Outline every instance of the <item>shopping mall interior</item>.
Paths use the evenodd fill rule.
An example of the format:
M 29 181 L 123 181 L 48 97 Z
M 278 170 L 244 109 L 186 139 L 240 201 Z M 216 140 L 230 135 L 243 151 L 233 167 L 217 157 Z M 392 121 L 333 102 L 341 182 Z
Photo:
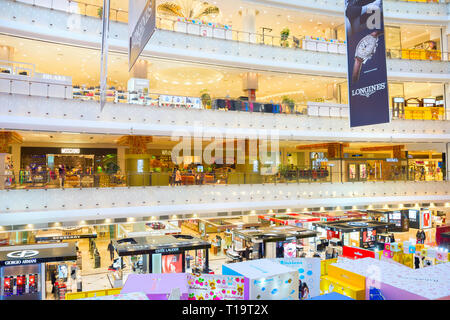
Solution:
M 348 1 L 228 0 L 207 1 L 191 0 L 0 0 L 0 227 L 0 300 L 450 300 L 450 123 L 449 0 L 369 0 L 357 10 L 367 11 L 383 2 L 384 19 L 382 41 L 375 46 L 386 62 L 386 101 L 377 102 L 376 94 L 366 94 L 367 104 L 385 109 L 389 122 L 354 127 L 350 122 L 356 106 L 349 61 L 370 61 L 350 56 L 350 32 L 346 30 Z M 149 36 L 133 61 L 133 43 L 138 30 Z M 141 30 L 144 17 L 154 22 L 151 32 Z

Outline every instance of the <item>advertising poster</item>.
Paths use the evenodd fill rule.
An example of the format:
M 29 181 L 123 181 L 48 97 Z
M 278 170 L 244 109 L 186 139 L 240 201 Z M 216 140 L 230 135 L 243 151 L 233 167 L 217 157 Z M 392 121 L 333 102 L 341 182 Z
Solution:
M 368 246 L 373 246 L 375 245 L 376 237 L 376 230 L 371 228 L 366 229 L 368 230 L 364 230 L 362 234 L 363 238 L 363 243 L 366 243 L 370 245 Z
M 297 249 L 296 245 L 297 246 L 296 242 L 285 242 L 284 244 L 283 242 L 284 252 L 284 258 L 294 258 L 296 257 Z
M 421 229 L 431 228 L 431 212 L 429 210 L 425 210 L 420 214 L 422 215 L 421 224 Z
M 387 79 L 386 54 L 383 14 L 383 4 L 382 0 L 346 0 L 345 16 L 346 24 L 349 94 L 350 126 L 353 127 L 384 123 L 389 123 L 389 101 Z
M 299 277 L 299 296 L 300 300 L 304 300 L 312 298 L 320 295 L 320 287 L 321 267 L 320 258 L 294 258 L 290 259 L 284 258 L 286 259 L 271 259 L 287 267 L 298 271 Z
M 183 272 L 182 267 L 182 255 L 180 254 L 175 254 L 171 255 L 162 255 L 162 273 L 181 273 Z
M 249 300 L 249 281 L 245 277 L 237 276 L 214 275 L 206 274 L 187 274 L 188 284 L 189 300 Z

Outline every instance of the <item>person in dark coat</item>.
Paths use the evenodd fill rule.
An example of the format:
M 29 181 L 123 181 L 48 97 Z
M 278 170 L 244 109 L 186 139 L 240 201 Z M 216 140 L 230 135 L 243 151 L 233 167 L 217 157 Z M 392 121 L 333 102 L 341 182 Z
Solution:
M 246 260 L 250 260 L 250 253 L 251 251 L 249 246 L 246 246 L 245 252 L 244 255 L 246 259 Z
M 114 249 L 115 251 L 113 244 L 111 240 L 110 242 L 107 249 L 110 253 L 110 258 L 112 262 L 114 259 Z
M 56 277 L 57 279 L 56 274 L 56 270 L 52 270 L 54 271 L 51 271 L 50 275 L 52 287 L 52 293 L 55 293 L 55 289 Z

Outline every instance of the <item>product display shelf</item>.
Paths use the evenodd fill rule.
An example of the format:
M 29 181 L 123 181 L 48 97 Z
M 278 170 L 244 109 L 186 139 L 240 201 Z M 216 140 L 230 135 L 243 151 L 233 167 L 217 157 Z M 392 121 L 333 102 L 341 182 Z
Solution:
M 332 292 L 336 292 L 352 298 L 356 300 L 365 300 L 365 277 L 348 271 L 337 267 L 333 265 L 328 265 L 328 274 L 321 277 L 321 283 L 320 285 L 321 293 L 324 294 Z

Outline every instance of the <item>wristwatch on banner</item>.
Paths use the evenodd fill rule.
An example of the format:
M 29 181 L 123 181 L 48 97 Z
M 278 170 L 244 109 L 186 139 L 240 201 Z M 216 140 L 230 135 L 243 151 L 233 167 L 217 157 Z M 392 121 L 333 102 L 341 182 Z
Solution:
M 361 39 L 356 48 L 355 56 L 355 60 L 352 77 L 352 81 L 355 82 L 359 81 L 361 69 L 363 64 L 371 58 L 376 51 L 378 44 L 378 37 L 384 32 L 380 31 L 375 31 Z

